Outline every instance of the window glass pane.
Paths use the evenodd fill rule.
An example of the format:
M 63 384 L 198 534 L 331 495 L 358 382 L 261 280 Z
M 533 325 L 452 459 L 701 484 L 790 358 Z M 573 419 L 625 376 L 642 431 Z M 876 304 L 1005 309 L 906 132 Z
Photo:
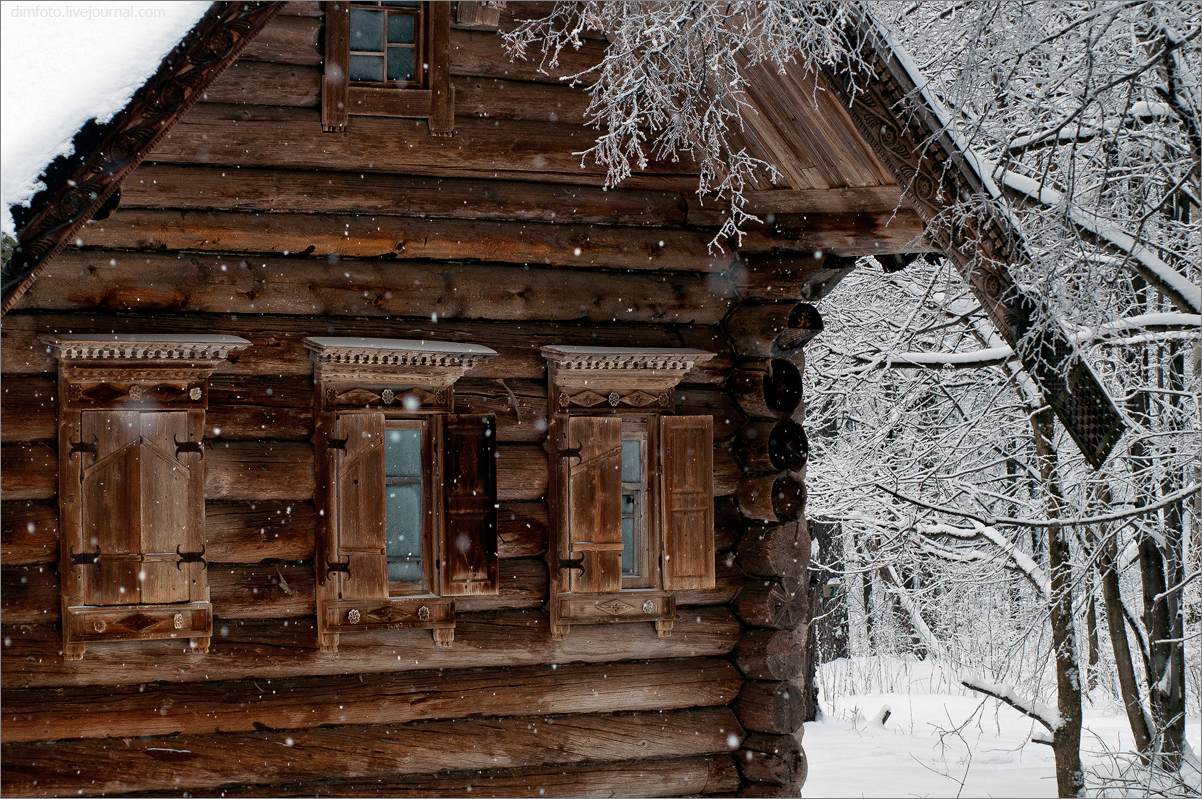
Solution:
M 386 475 L 391 476 L 400 476 L 421 477 L 421 429 L 416 427 L 407 428 L 389 428 L 386 432 Z
M 422 560 L 423 537 L 422 530 L 421 486 L 420 482 L 412 484 L 387 486 L 386 494 L 386 515 L 388 571 L 390 581 L 422 583 L 424 579 Z
M 382 51 L 384 47 L 384 12 L 361 9 L 352 9 L 350 13 L 350 49 L 354 51 Z
M 415 28 L 416 16 L 403 13 L 391 13 L 388 20 L 388 42 L 412 44 L 415 40 Z
M 388 51 L 388 80 L 407 81 L 414 81 L 415 49 L 406 47 L 390 47 Z
M 628 439 L 622 441 L 622 452 L 621 481 L 626 482 L 640 482 L 642 477 L 641 441 L 636 439 Z
M 372 56 L 352 55 L 350 61 L 350 81 L 383 81 L 383 74 L 384 58 L 380 56 Z
M 622 573 L 626 575 L 638 575 L 638 561 L 636 557 L 635 520 L 636 503 L 634 494 L 622 494 Z

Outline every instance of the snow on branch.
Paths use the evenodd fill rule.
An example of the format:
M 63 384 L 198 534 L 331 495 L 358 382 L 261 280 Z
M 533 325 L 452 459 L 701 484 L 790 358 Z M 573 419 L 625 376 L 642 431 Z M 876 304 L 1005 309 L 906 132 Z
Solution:
M 1050 579 L 1041 567 L 1028 555 L 992 527 L 975 521 L 972 528 L 960 528 L 940 523 L 920 523 L 915 528 L 924 536 L 936 537 L 943 536 L 964 540 L 984 539 L 1001 551 L 1009 560 L 1015 569 L 1024 575 L 1033 586 L 1046 598 L 1051 594 Z
M 1061 208 L 1069 219 L 1079 230 L 1128 256 L 1137 272 L 1183 312 L 1194 314 L 1202 313 L 1202 290 L 1157 255 L 1152 248 L 1140 242 L 1137 238 L 1095 212 L 1080 207 L 1070 202 L 1065 194 L 1033 178 L 1000 167 L 995 170 L 995 174 L 1005 188 L 1050 208 Z
M 961 679 L 961 684 L 968 689 L 979 692 L 998 700 L 1043 725 L 1052 734 L 1063 725 L 1063 720 L 1057 710 L 1048 705 L 1029 698 L 1018 696 L 1013 687 L 993 683 L 979 678 L 970 677 Z

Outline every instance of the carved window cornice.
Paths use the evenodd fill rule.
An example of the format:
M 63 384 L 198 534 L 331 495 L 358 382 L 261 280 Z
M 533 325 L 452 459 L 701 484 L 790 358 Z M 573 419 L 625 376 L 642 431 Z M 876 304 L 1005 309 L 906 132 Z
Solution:
M 550 383 L 563 395 L 606 390 L 669 390 L 675 387 L 688 372 L 715 357 L 714 353 L 688 348 L 643 348 L 548 345 L 540 350 L 548 363 Z
M 64 334 L 44 339 L 57 359 L 64 363 L 77 364 L 116 361 L 148 366 L 192 364 L 214 366 L 228 358 L 232 354 L 250 346 L 250 342 L 243 338 L 227 335 L 160 334 L 156 335 L 134 334 Z
M 310 350 L 315 366 L 315 376 L 318 382 L 353 383 L 363 385 L 387 383 L 434 390 L 448 388 L 470 369 L 498 354 L 490 348 L 474 344 L 425 340 L 385 339 L 350 337 L 313 337 L 305 339 L 305 346 Z

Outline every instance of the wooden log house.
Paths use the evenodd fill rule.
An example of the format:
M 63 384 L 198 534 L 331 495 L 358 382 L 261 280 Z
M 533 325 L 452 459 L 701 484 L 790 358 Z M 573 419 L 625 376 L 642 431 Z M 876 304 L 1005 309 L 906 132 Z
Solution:
M 2 784 L 6 795 L 796 795 L 807 770 L 800 740 L 809 540 L 805 522 L 804 344 L 823 328 L 813 304 L 865 254 L 896 263 L 933 249 L 964 251 L 924 229 L 948 197 L 973 189 L 973 169 L 954 147 L 922 147 L 932 115 L 899 112 L 909 76 L 881 38 L 864 38 L 875 79 L 855 97 L 835 77 L 815 88 L 801 73 L 756 75 L 746 145 L 781 167 L 782 182 L 755 190 L 751 210 L 773 216 L 732 252 L 709 248 L 723 211 L 697 198 L 689 164 L 653 163 L 614 190 L 579 156 L 596 134 L 583 124 L 587 95 L 504 53 L 496 30 L 541 12 L 538 3 L 217 3 L 112 122 L 80 131 L 75 152 L 45 170 L 46 189 L 17 214 L 18 246 L 4 273 L 2 422 Z M 605 42 L 591 39 L 561 69 L 570 73 L 597 62 Z

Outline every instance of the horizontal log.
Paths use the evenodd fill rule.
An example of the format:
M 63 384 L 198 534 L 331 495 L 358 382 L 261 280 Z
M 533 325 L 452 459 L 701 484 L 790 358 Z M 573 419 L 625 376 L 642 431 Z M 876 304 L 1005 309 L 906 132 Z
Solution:
M 455 136 L 447 138 L 430 137 L 426 120 L 371 117 L 353 117 L 344 134 L 332 136 L 321 130 L 318 110 L 209 103 L 197 105 L 175 124 L 147 157 L 152 161 L 258 167 L 329 169 L 383 173 L 436 174 L 508 178 L 525 175 L 544 181 L 562 181 L 598 185 L 604 181 L 604 168 L 586 162 L 583 166 L 577 153 L 594 146 L 596 131 L 570 124 L 507 120 L 503 126 L 490 119 L 457 118 Z M 643 179 L 631 181 L 637 188 L 660 182 L 663 188 L 688 188 L 696 179 L 681 163 L 652 162 L 641 173 Z
M 806 189 L 802 190 L 787 188 L 745 192 L 746 210 L 757 215 L 865 213 L 878 213 L 891 212 L 904 204 L 903 192 L 898 185 L 878 185 Z M 691 223 L 710 226 L 721 224 L 725 210 L 707 197 L 704 203 L 695 196 L 689 199 L 689 215 Z
M 788 522 L 797 519 L 804 511 L 806 496 L 804 484 L 790 473 L 769 474 L 755 476 L 745 476 L 737 486 L 736 496 L 740 511 L 749 519 L 767 522 Z
M 757 418 L 778 418 L 792 416 L 801 404 L 803 393 L 803 383 L 800 369 L 794 361 L 780 358 L 767 359 L 754 359 L 741 363 L 730 376 L 729 389 L 746 415 Z
M 751 679 L 772 680 L 796 679 L 800 677 L 804 661 L 806 630 L 794 630 L 749 629 L 745 631 L 735 651 L 735 662 L 744 675 Z
M 49 693 L 38 688 L 3 692 L 3 743 L 69 739 L 294 729 L 331 725 L 403 723 L 423 720 L 460 718 L 480 714 L 485 707 L 489 716 L 661 710 L 728 705 L 741 689 L 742 678 L 729 662 L 711 658 L 610 664 L 569 664 L 553 670 L 543 666 L 464 671 L 361 675 L 273 680 L 265 693 L 259 680 L 96 689 L 70 688 Z
M 328 258 L 369 258 L 419 262 L 415 267 L 438 274 L 441 282 L 452 283 L 474 272 L 463 265 L 424 263 L 445 260 L 485 260 L 498 263 L 586 268 L 723 272 L 734 263 L 730 255 L 714 255 L 708 248 L 709 236 L 703 232 L 561 223 L 525 223 L 448 219 L 420 219 L 412 217 L 282 213 L 254 214 L 231 211 L 124 209 L 107 219 L 89 222 L 78 234 L 85 247 L 230 253 L 303 254 L 320 257 L 321 261 L 267 262 L 271 279 L 287 283 L 314 280 L 319 273 L 332 273 L 342 282 L 356 282 L 355 270 L 370 270 L 373 264 L 341 260 L 332 268 Z M 99 252 L 91 257 L 101 260 L 90 265 L 102 277 L 120 277 L 121 262 L 131 257 Z M 232 283 L 242 259 L 224 256 L 229 272 L 214 264 L 209 280 Z M 372 276 L 387 279 L 401 267 L 389 263 L 373 265 L 380 271 Z M 559 284 L 561 273 L 531 273 L 552 285 Z M 489 270 L 493 279 L 518 280 L 510 271 Z M 437 285 L 417 283 L 415 291 L 434 291 Z M 272 313 L 271 303 L 265 298 L 261 310 Z M 139 268 L 144 272 L 156 262 L 152 260 Z M 709 289 L 720 295 L 721 282 Z M 147 274 L 146 283 L 157 280 L 153 274 Z M 89 268 L 89 264 L 75 264 L 74 269 Z M 560 290 L 572 294 L 570 283 Z M 532 312 L 523 318 L 543 318 Z
M 652 624 L 601 624 L 556 642 L 550 636 L 546 614 L 540 610 L 510 610 L 457 616 L 454 646 L 434 647 L 428 630 L 379 630 L 345 637 L 337 653 L 323 653 L 315 648 L 315 628 L 310 620 L 230 621 L 215 637 L 208 654 L 196 654 L 174 642 L 115 643 L 91 647 L 82 661 L 64 661 L 61 656 L 61 633 L 56 625 L 6 626 L 2 632 L 10 641 L 4 652 L 4 669 L 0 677 L 6 689 L 78 685 L 133 685 L 145 682 L 192 682 L 259 678 L 268 673 L 278 680 L 287 677 L 404 672 L 431 669 L 484 668 L 643 659 L 724 656 L 734 648 L 742 628 L 726 607 L 698 607 L 680 615 L 669 638 L 658 638 Z
M 744 571 L 754 576 L 782 578 L 788 585 L 799 586 L 808 580 L 811 546 L 811 539 L 804 519 L 799 519 L 795 522 L 750 530 L 741 538 L 737 560 Z
M 605 43 L 596 41 L 585 41 L 580 48 L 565 47 L 560 54 L 557 68 L 543 68 L 537 52 L 531 52 L 527 59 L 510 60 L 505 53 L 501 39 L 494 32 L 453 30 L 451 36 L 451 75 L 466 75 L 561 84 L 560 77 L 585 71 L 599 63 L 604 53 Z
M 797 628 L 809 623 L 809 594 L 805 587 L 791 590 L 778 581 L 749 578 L 736 598 L 734 605 L 736 612 L 746 625 L 786 630 Z
M 56 438 L 57 433 L 56 419 L 57 409 L 57 380 L 50 376 L 24 377 L 5 377 L 0 395 L 0 411 L 3 415 L 3 422 L 0 426 L 0 441 L 6 443 Z
M 265 63 L 239 59 L 226 70 L 204 90 L 203 100 L 216 103 L 247 104 L 257 104 L 304 108 L 320 108 L 322 71 L 319 65 L 300 65 L 281 63 Z
M 224 374 L 285 376 L 312 374 L 312 360 L 302 341 L 306 336 L 331 335 L 426 339 L 486 344 L 499 353 L 471 371 L 471 377 L 546 380 L 546 363 L 539 348 L 549 344 L 569 344 L 605 346 L 690 347 L 718 353 L 717 357 L 687 375 L 684 382 L 713 384 L 724 380 L 733 360 L 723 332 L 716 326 L 700 326 L 624 323 L 620 324 L 523 321 L 521 325 L 493 322 L 432 320 L 427 312 L 422 318 L 399 319 L 384 317 L 366 319 L 344 318 L 321 320 L 292 316 L 256 316 L 251 326 L 242 315 L 156 313 L 137 315 L 79 312 L 29 315 L 18 313 L 5 315 L 2 357 L 6 373 L 52 373 L 56 366 L 42 337 L 53 332 L 120 332 L 227 333 L 245 337 L 253 343 L 220 370 Z
M 596 187 L 515 181 L 441 178 L 334 171 L 321 172 L 243 168 L 227 170 L 196 165 L 146 163 L 140 166 L 122 184 L 121 208 L 168 208 L 335 214 L 365 214 L 500 221 L 556 222 L 660 227 L 681 225 L 685 220 L 684 200 L 681 193 L 620 188 L 605 190 Z
M 226 786 L 225 791 L 228 796 L 425 797 L 546 797 L 604 797 L 623 796 L 658 797 L 712 795 L 732 795 L 739 788 L 739 775 L 732 755 L 713 755 L 704 757 L 646 760 L 532 768 L 483 770 L 373 781 L 369 783 L 329 781 L 281 784 L 269 786 Z
M 735 307 L 724 321 L 724 326 L 731 335 L 735 350 L 745 356 L 765 358 L 789 354 L 805 345 L 823 330 L 823 323 L 819 312 L 811 304 L 788 301 L 742 303 Z
M 801 469 L 808 458 L 808 440 L 801 425 L 790 419 L 759 420 L 744 424 L 737 432 L 733 449 L 747 472 L 770 472 Z
M 739 250 L 746 254 L 766 254 L 784 251 L 810 250 L 849 257 L 929 252 L 934 248 L 925 238 L 925 224 L 917 213 L 907 208 L 896 211 L 837 214 L 775 214 L 772 226 L 748 225 Z M 812 296 L 799 298 L 813 301 L 822 298 Z
M 266 441 L 266 442 L 206 440 L 205 473 L 205 495 L 207 499 L 244 500 L 310 500 L 314 495 L 313 449 L 309 442 Z
M 30 442 L 7 443 L 0 447 L 0 494 L 4 501 L 17 500 L 44 499 L 55 496 L 57 491 L 57 460 L 54 444 L 48 441 L 34 441 Z
M 284 12 L 273 17 L 239 54 L 239 63 L 235 63 L 235 67 L 244 61 L 255 60 L 277 62 L 289 64 L 321 65 L 322 55 L 318 47 L 321 22 L 316 16 L 300 16 L 290 13 L 293 9 L 285 7 Z
M 745 780 L 752 783 L 771 783 L 798 789 L 804 784 L 807 772 L 807 763 L 805 755 L 797 735 L 777 735 L 751 732 L 744 740 L 736 760 L 740 772 Z
M 731 277 L 742 297 L 749 300 L 786 300 L 794 302 L 801 298 L 812 302 L 824 296 L 854 269 L 857 261 L 854 257 L 839 257 L 817 252 L 808 254 L 751 255 L 740 253 L 740 263 L 731 273 Z
M 336 773 L 346 779 L 371 780 L 409 773 L 427 773 L 446 769 L 514 767 L 594 761 L 673 757 L 727 752 L 727 737 L 741 737 L 742 731 L 732 712 L 724 707 L 671 712 L 443 721 L 318 729 L 131 739 L 115 759 L 106 740 L 13 744 L 7 747 L 3 784 L 7 796 L 52 796 L 83 791 L 118 793 L 149 789 L 214 788 L 231 783 L 269 784 L 299 780 L 319 780 Z
M 804 711 L 801 691 L 792 681 L 749 681 L 744 683 L 736 705 L 736 712 L 741 723 L 749 731 L 780 734 L 791 734 L 801 728 L 804 721 Z
M 44 564 L 53 562 L 57 558 L 59 537 L 57 504 L 52 501 L 38 500 L 0 502 L 0 562 L 7 566 Z
M 626 321 L 708 325 L 719 321 L 730 298 L 722 293 L 722 280 L 711 281 L 700 276 L 519 268 L 515 267 L 342 259 L 334 269 L 326 259 L 258 258 L 212 254 L 152 254 L 83 249 L 64 253 L 51 262 L 27 295 L 30 307 L 58 310 L 100 308 L 117 311 L 183 311 L 290 314 L 328 316 L 418 316 L 441 319 Z

